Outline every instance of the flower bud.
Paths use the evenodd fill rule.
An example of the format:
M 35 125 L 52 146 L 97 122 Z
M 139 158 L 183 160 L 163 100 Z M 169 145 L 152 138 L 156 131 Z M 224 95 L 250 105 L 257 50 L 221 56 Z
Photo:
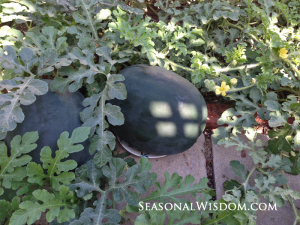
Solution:
M 237 84 L 237 80 L 238 79 L 234 78 L 230 80 L 230 84 L 231 84 L 235 86 Z

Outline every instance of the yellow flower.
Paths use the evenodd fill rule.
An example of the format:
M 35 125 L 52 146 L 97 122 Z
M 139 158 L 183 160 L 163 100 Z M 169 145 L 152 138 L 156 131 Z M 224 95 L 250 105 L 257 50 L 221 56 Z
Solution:
M 234 78 L 230 80 L 230 82 L 232 85 L 236 85 L 237 84 L 237 80 L 238 79 Z
M 296 157 L 296 153 L 293 151 L 290 152 L 293 157 Z
M 287 48 L 281 48 L 279 51 L 279 58 L 280 56 L 283 60 L 284 59 L 288 58 L 287 52 L 289 52 L 285 49 Z
M 218 95 L 222 94 L 222 96 L 226 96 L 226 90 L 227 92 L 230 88 L 229 85 L 226 85 L 226 82 L 223 81 L 221 84 L 221 88 L 220 86 L 216 86 L 215 94 L 216 93 Z
M 253 84 L 255 84 L 256 83 L 256 79 L 254 78 L 253 77 L 250 83 Z

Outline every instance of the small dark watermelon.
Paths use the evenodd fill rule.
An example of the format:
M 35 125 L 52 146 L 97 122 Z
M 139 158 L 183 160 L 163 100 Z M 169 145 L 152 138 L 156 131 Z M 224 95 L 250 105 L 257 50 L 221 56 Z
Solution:
M 184 151 L 190 148 L 196 141 L 200 134 L 204 131 L 207 117 L 207 108 L 204 100 L 198 89 L 188 81 L 175 73 L 159 67 L 146 65 L 133 65 L 119 72 L 125 77 L 124 83 L 127 90 L 127 100 L 110 100 L 111 103 L 119 106 L 125 118 L 125 123 L 121 126 L 113 126 L 112 130 L 120 139 L 125 141 L 131 146 L 147 154 L 166 155 L 176 154 Z
M 4 140 L 9 149 L 10 147 L 10 143 L 15 135 L 19 135 L 23 136 L 26 132 L 34 131 L 38 131 L 39 137 L 38 141 L 36 142 L 37 148 L 28 154 L 32 157 L 32 161 L 41 164 L 40 157 L 40 151 L 45 146 L 49 146 L 52 150 L 52 157 L 55 157 L 55 151 L 58 150 L 57 142 L 62 132 L 67 131 L 71 135 L 74 129 L 82 125 L 79 114 L 84 108 L 82 104 L 84 97 L 79 91 L 73 93 L 67 92 L 63 93 L 57 92 L 51 92 L 50 90 L 44 95 L 36 96 L 36 101 L 32 104 L 27 106 L 21 105 L 25 118 L 23 122 L 17 125 L 16 129 L 7 133 L 6 137 Z M 81 152 L 71 153 L 68 159 L 72 159 L 76 161 L 79 166 L 86 163 L 91 157 L 89 153 L 89 142 L 88 140 L 82 143 L 81 144 L 85 147 Z M 45 80 L 50 84 L 49 80 Z

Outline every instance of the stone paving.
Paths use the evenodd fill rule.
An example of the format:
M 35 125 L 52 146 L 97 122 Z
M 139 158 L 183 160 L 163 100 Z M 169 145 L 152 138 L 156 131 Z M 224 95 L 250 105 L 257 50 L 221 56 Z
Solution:
M 189 174 L 193 175 L 195 178 L 195 182 L 199 181 L 201 177 L 206 177 L 206 164 L 205 166 L 206 161 L 204 156 L 201 150 L 203 146 L 205 139 L 203 133 L 198 139 L 196 143 L 188 150 L 184 152 L 179 154 L 166 156 L 161 158 L 150 158 L 149 161 L 152 165 L 152 168 L 150 172 L 154 172 L 157 173 L 157 180 L 162 186 L 165 180 L 164 173 L 167 170 L 170 174 L 176 173 L 180 176 L 184 177 Z M 127 151 L 117 142 L 117 149 L 119 153 Z M 129 156 L 134 159 L 139 163 L 140 157 L 132 155 Z M 151 187 L 148 192 L 150 193 L 156 189 L 153 185 L 151 190 Z
M 184 177 L 189 174 L 193 175 L 195 178 L 195 183 L 199 181 L 201 177 L 206 177 L 206 161 L 204 156 L 202 152 L 203 146 L 205 139 L 203 133 L 198 139 L 196 143 L 188 150 L 182 153 L 178 154 L 155 159 L 149 159 L 152 165 L 152 168 L 150 172 L 153 172 L 157 173 L 157 181 L 163 186 L 165 179 L 164 174 L 165 170 L 169 172 L 170 176 L 174 173 L 176 173 L 180 176 Z M 152 185 L 143 196 L 148 196 L 151 192 L 156 190 L 155 185 Z M 119 153 L 125 152 L 126 151 L 118 142 L 116 147 Z M 195 198 L 189 195 L 185 198 L 192 202 L 195 202 Z M 136 162 L 139 162 L 140 157 L 132 155 L 129 156 L 135 159 Z M 117 210 L 119 210 L 125 206 L 125 202 L 117 206 Z M 133 220 L 138 215 L 130 215 Z M 125 224 L 128 225 L 133 223 L 129 222 Z

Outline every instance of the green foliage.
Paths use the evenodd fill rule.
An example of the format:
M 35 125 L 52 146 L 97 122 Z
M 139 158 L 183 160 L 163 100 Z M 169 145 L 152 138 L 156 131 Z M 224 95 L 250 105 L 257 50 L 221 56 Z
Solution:
M 11 202 L 4 200 L 0 200 L 0 223 L 3 224 L 4 224 L 6 218 L 11 218 L 12 215 L 15 210 L 19 209 L 20 202 L 20 198 L 17 196 L 13 198 Z
M 70 220 L 70 218 L 74 218 L 75 216 L 74 210 L 68 207 L 76 207 L 72 204 L 73 200 L 73 193 L 69 191 L 68 187 L 64 186 L 60 186 L 58 195 L 51 194 L 46 190 L 35 190 L 32 194 L 35 199 L 34 201 L 23 201 L 19 206 L 19 210 L 15 211 L 10 221 L 11 224 L 18 224 L 22 225 L 28 223 L 26 224 L 31 224 L 40 218 L 42 212 L 45 212 L 47 208 L 49 210 L 46 214 L 46 218 L 48 222 L 52 221 L 57 217 L 57 222 L 65 222 Z M 39 201 L 43 203 L 39 203 Z
M 218 125 L 222 125 L 227 124 L 229 125 L 226 127 L 219 127 L 214 133 L 213 139 L 214 143 L 218 143 L 219 140 L 224 138 L 229 137 L 231 131 L 232 129 L 232 133 L 236 136 L 240 134 L 241 134 L 242 130 L 244 130 L 248 132 L 253 132 L 253 126 L 257 124 L 254 118 L 254 114 L 259 111 L 261 110 L 256 103 L 251 101 L 247 99 L 246 99 L 244 95 L 233 94 L 231 98 L 238 100 L 236 106 L 236 110 L 232 108 L 228 109 L 224 112 L 223 111 L 221 118 L 217 120 Z
M 256 203 L 260 202 L 260 196 L 264 196 L 269 202 L 278 204 L 276 206 L 282 206 L 285 200 L 296 199 L 300 198 L 299 192 L 287 188 L 287 179 L 282 173 L 282 171 L 291 172 L 292 166 L 291 161 L 287 158 L 281 155 L 269 154 L 267 148 L 264 149 L 260 139 L 256 139 L 256 133 L 247 143 L 243 143 L 239 137 L 231 137 L 231 139 L 223 139 L 219 141 L 227 147 L 232 146 L 237 146 L 237 150 L 250 149 L 249 155 L 253 158 L 254 166 L 251 171 L 245 171 L 245 166 L 238 161 L 231 161 L 230 163 L 232 170 L 235 174 L 242 182 L 240 183 L 235 180 L 226 183 L 225 185 L 227 192 L 223 197 L 224 200 L 228 202 L 236 201 L 241 202 Z M 252 176 L 254 171 L 256 172 L 256 179 L 254 179 L 254 185 L 250 187 L 249 181 Z M 277 186 L 279 185 L 283 186 L 284 188 Z
M 233 51 L 229 52 L 228 50 L 226 53 L 226 61 L 227 63 L 231 63 L 234 67 L 235 66 L 239 64 L 245 63 L 247 60 L 245 53 L 246 49 L 245 48 L 246 44 L 244 45 L 238 45 L 237 48 L 233 49 Z
M 96 130 L 96 133 L 91 140 L 90 149 L 90 153 L 93 154 L 97 151 L 93 159 L 98 166 L 101 167 L 107 163 L 112 157 L 111 150 L 115 149 L 115 138 L 113 134 L 109 131 L 105 130 L 109 126 L 105 119 L 105 116 L 111 124 L 116 125 L 120 125 L 124 123 L 124 118 L 118 106 L 111 105 L 110 103 L 105 103 L 105 101 L 110 99 L 117 98 L 122 100 L 126 98 L 127 94 L 124 84 L 115 84 L 116 81 L 121 81 L 125 78 L 121 75 L 110 75 L 108 79 L 107 83 L 104 89 L 101 93 L 93 95 L 89 98 L 86 98 L 83 103 L 85 106 L 89 106 L 81 113 L 81 117 L 84 122 L 83 126 L 91 127 Z M 99 106 L 96 106 L 98 102 Z
M 141 159 L 140 165 L 131 165 L 128 161 L 113 157 L 116 137 L 108 130 L 109 124 L 118 125 L 124 124 L 124 118 L 119 107 L 106 102 L 115 98 L 122 100 L 127 98 L 126 87 L 120 82 L 125 79 L 119 72 L 127 66 L 139 63 L 157 65 L 176 72 L 193 83 L 204 92 L 213 91 L 224 81 L 231 87 L 224 98 L 235 101 L 235 105 L 224 112 L 218 122 L 219 128 L 214 131 L 213 141 L 226 147 L 235 146 L 238 151 L 248 149 L 256 167 L 246 172 L 243 165 L 236 161 L 231 163 L 232 169 L 243 183 L 233 181 L 226 183 L 227 193 L 217 203 L 246 203 L 259 202 L 259 196 L 282 205 L 286 199 L 293 205 L 293 199 L 299 199 L 298 193 L 289 189 L 283 172 L 295 175 L 300 174 L 300 127 L 299 98 L 300 56 L 299 51 L 300 29 L 299 4 L 296 0 L 282 1 L 266 0 L 254 1 L 182 1 L 176 0 L 151 2 L 142 0 L 77 0 L 19 1 L 3 0 L 0 9 L 1 23 L 10 22 L 0 27 L 0 67 L 2 71 L 0 85 L 0 141 L 25 118 L 20 106 L 32 104 L 35 100 L 35 95 L 42 95 L 48 92 L 47 83 L 39 79 L 47 77 L 54 80 L 50 83 L 51 91 L 85 91 L 84 109 L 80 115 L 84 127 L 74 131 L 71 137 L 63 133 L 58 142 L 57 154 L 53 159 L 50 147 L 44 147 L 41 152 L 42 165 L 30 162 L 31 158 L 26 154 L 34 149 L 37 133 L 27 133 L 23 137 L 17 136 L 11 143 L 12 155 L 8 156 L 5 144 L 0 144 L 0 207 L 6 207 L 6 212 L 0 212 L 0 222 L 9 222 L 17 224 L 32 223 L 40 217 L 40 213 L 47 210 L 47 221 L 77 224 L 102 224 L 106 219 L 110 225 L 120 223 L 123 211 L 134 212 L 142 194 L 156 180 L 155 175 L 149 173 L 151 166 L 145 159 Z M 255 211 L 205 211 L 200 213 L 151 211 L 141 212 L 134 224 L 183 224 L 187 223 L 220 224 L 255 224 Z M 155 183 L 157 189 L 142 200 L 188 202 L 177 195 L 202 193 L 203 199 L 196 197 L 199 202 L 212 202 L 205 177 L 193 186 L 194 178 L 189 175 L 183 179 L 176 174 L 170 175 L 166 172 L 164 186 Z M 93 160 L 72 172 L 78 166 L 73 160 L 64 160 L 69 154 L 82 150 L 80 143 L 90 136 L 90 153 L 95 154 Z M 270 128 L 268 146 L 263 147 L 254 128 L 257 124 L 255 115 L 268 121 Z M 113 204 L 125 200 L 129 205 L 118 213 L 106 198 L 111 191 Z M 4 199 L 7 190 L 14 196 L 28 194 L 22 198 Z M 258 174 L 253 187 L 248 182 L 254 171 Z M 244 132 L 249 141 L 244 143 L 238 136 Z M 295 118 L 294 123 L 287 123 L 290 116 Z M 149 15 L 156 14 L 151 18 L 145 15 L 146 7 Z M 284 47 L 288 54 L 280 54 Z M 46 185 L 52 192 L 44 190 Z M 19 24 L 26 28 L 21 31 Z M 296 211 L 296 221 L 300 219 Z M 52 207 L 53 203 L 60 205 Z
M 143 20 L 140 19 L 143 17 L 136 17 L 134 21 L 133 22 L 133 26 L 130 26 L 127 22 L 129 18 L 128 17 L 119 7 L 117 11 L 113 11 L 113 13 L 117 19 L 119 21 L 110 23 L 109 26 L 112 30 L 116 32 L 116 31 L 120 32 L 120 38 L 124 38 L 131 43 L 136 47 L 138 46 L 142 46 L 141 53 L 146 53 L 147 56 L 150 61 L 150 64 L 156 64 L 156 52 L 154 48 L 154 43 L 151 39 L 156 38 L 157 34 L 153 32 L 148 28 L 148 30 L 146 26 L 149 25 L 150 18 L 148 17 L 147 17 Z
M 292 148 L 290 144 L 287 139 L 287 137 L 291 134 L 292 128 L 291 126 L 287 125 L 285 127 L 278 132 L 277 132 L 273 130 L 269 132 L 269 137 L 275 139 L 269 140 L 268 147 L 272 153 L 277 154 L 281 152 L 282 150 L 288 152 L 292 151 Z
M 15 78 L 11 80 L 5 80 L 1 82 L 1 90 L 7 89 L 6 90 L 16 89 L 6 94 L 1 95 L 1 102 L 2 104 L 0 117 L 1 129 L 1 134 L 5 136 L 4 134 L 5 132 L 14 130 L 16 126 L 16 123 L 21 123 L 24 119 L 24 115 L 19 104 L 28 105 L 32 104 L 36 100 L 35 95 L 40 95 L 44 94 L 48 91 L 48 87 L 46 82 L 35 79 L 34 80 L 34 76 L 23 78 Z
M 48 146 L 43 148 L 40 153 L 41 157 L 42 166 L 34 162 L 30 162 L 27 166 L 28 182 L 31 183 L 38 184 L 42 187 L 47 181 L 54 190 L 58 190 L 62 184 L 69 185 L 74 178 L 74 173 L 68 171 L 75 169 L 77 165 L 76 161 L 72 160 L 63 160 L 66 158 L 72 153 L 81 151 L 84 148 L 82 144 L 73 145 L 85 141 L 88 137 L 90 129 L 85 127 L 79 127 L 73 131 L 72 135 L 69 139 L 68 136 L 69 136 L 68 132 L 63 132 L 57 142 L 59 150 L 55 151 L 55 158 L 52 158 L 52 150 Z M 43 169 L 48 172 L 44 175 Z
M 22 181 L 26 176 L 26 168 L 22 167 L 31 161 L 31 157 L 28 155 L 22 155 L 28 153 L 36 148 L 38 146 L 34 143 L 38 140 L 38 132 L 28 132 L 22 137 L 18 135 L 13 138 L 10 144 L 11 149 L 9 157 L 7 148 L 5 144 L 1 142 L 0 149 L 0 177 L 1 185 L 5 188 L 11 188 L 14 182 L 18 181 Z M 0 195 L 3 195 L 4 189 L 0 186 Z
M 162 188 L 158 182 L 155 183 L 157 190 L 152 192 L 150 195 L 143 199 L 141 200 L 145 202 L 145 201 L 156 200 L 162 202 L 166 202 L 166 199 L 177 202 L 184 201 L 186 201 L 184 199 L 180 199 L 176 197 L 176 196 L 189 194 L 194 195 L 199 192 L 209 191 L 210 189 L 207 185 L 208 180 L 209 179 L 205 178 L 200 179 L 199 183 L 192 185 L 192 184 L 195 180 L 194 176 L 188 175 L 186 176 L 184 180 L 177 174 L 176 173 L 172 174 L 171 179 L 169 173 L 165 171 L 165 180 L 164 185 Z M 173 188 L 172 191 L 168 189 Z M 177 187 L 175 188 L 172 187 Z
M 31 224 L 40 218 L 42 212 L 48 211 L 46 215 L 47 222 L 52 222 L 56 217 L 58 222 L 65 222 L 75 217 L 75 213 L 73 209 L 76 206 L 73 192 L 71 192 L 67 186 L 75 177 L 74 173 L 69 171 L 75 168 L 78 164 L 73 160 L 69 160 L 61 162 L 61 160 L 68 157 L 70 153 L 81 151 L 84 147 L 80 143 L 87 139 L 90 129 L 85 127 L 79 127 L 74 130 L 70 139 L 67 132 L 62 133 L 57 143 L 59 148 L 55 153 L 56 157 L 53 159 L 51 155 L 53 151 L 48 147 L 44 147 L 41 151 L 40 156 L 46 173 L 45 175 L 41 165 L 31 162 L 31 157 L 26 154 L 35 149 L 37 145 L 35 143 L 38 138 L 38 132 L 31 132 L 25 133 L 22 137 L 18 135 L 14 137 L 10 144 L 10 155 L 8 158 L 7 148 L 3 142 L 0 146 L 0 164 L 1 196 L 4 191 L 17 190 L 14 194 L 21 195 L 26 194 L 20 203 L 20 197 L 14 197 L 11 202 L 4 199 L 4 195 L 0 201 L 2 209 L 0 215 L 0 220 L 3 222 L 7 217 L 11 224 Z M 48 185 L 47 189 L 42 188 Z M 7 195 L 7 191 L 3 194 Z
M 104 166 L 100 169 L 93 161 L 89 161 L 87 164 L 76 169 L 76 177 L 74 182 L 69 186 L 71 190 L 75 190 L 78 197 L 83 197 L 88 195 L 91 193 L 94 195 L 101 192 L 101 198 L 92 204 L 97 208 L 88 207 L 80 214 L 80 218 L 72 222 L 71 225 L 85 224 L 92 220 L 94 224 L 101 224 L 105 218 L 112 222 L 114 225 L 120 222 L 121 217 L 115 209 L 107 209 L 106 205 L 108 200 L 107 197 L 109 192 L 112 192 L 115 202 L 123 202 L 123 192 L 125 197 L 126 202 L 131 205 L 137 205 L 139 201 L 139 195 L 136 193 L 144 193 L 147 187 L 151 186 L 152 184 L 151 176 L 146 165 L 148 161 L 142 158 L 140 159 L 141 166 L 137 164 L 131 167 L 129 167 L 125 174 L 125 180 L 122 182 L 117 182 L 117 179 L 123 174 L 126 163 L 125 161 L 119 158 L 114 158 L 109 161 L 109 166 Z M 102 187 L 103 181 L 100 180 L 104 175 L 108 180 L 109 185 L 105 191 Z M 136 192 L 131 191 L 128 189 L 131 185 L 134 188 Z

